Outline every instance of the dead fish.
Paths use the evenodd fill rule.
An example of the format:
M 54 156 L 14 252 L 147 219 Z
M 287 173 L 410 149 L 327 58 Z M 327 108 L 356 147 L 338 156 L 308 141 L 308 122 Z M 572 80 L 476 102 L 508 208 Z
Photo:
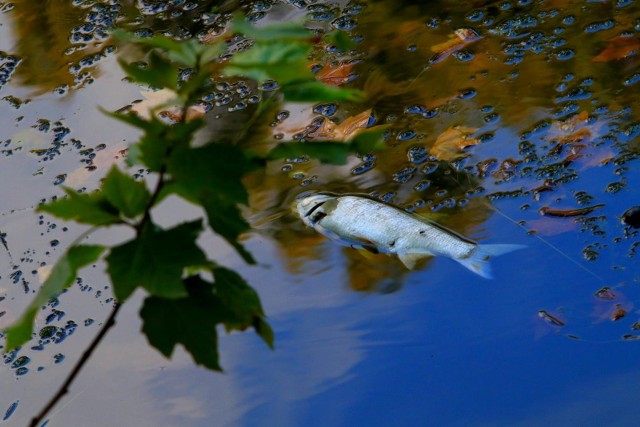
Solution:
M 525 247 L 521 245 L 505 244 L 481 245 L 457 233 L 427 219 L 407 212 L 399 208 L 362 195 L 342 195 L 321 193 L 301 198 L 297 203 L 297 210 L 304 223 L 322 234 L 343 245 L 376 253 L 396 254 L 407 268 L 413 269 L 418 261 L 429 256 L 446 256 L 458 262 L 471 271 L 485 278 L 492 278 L 488 261 L 491 257 L 500 255 Z

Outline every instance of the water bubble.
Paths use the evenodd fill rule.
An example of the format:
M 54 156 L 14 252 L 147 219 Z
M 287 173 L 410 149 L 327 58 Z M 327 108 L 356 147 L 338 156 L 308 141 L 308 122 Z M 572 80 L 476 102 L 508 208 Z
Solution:
M 430 158 L 429 152 L 426 148 L 419 146 L 411 146 L 407 151 L 407 156 L 410 162 L 417 164 L 421 163 L 425 161 Z
M 629 209 L 623 213 L 621 219 L 622 223 L 629 225 L 634 228 L 640 228 L 640 206 L 636 206 Z
M 18 358 L 12 363 L 11 368 L 14 369 L 22 367 L 28 364 L 32 360 L 28 357 L 26 356 L 22 356 Z
M 376 164 L 373 160 L 369 160 L 371 161 L 366 161 L 357 166 L 353 168 L 352 167 L 351 174 L 354 175 L 360 175 L 374 168 Z
M 430 174 L 434 172 L 438 169 L 438 162 L 433 161 L 433 162 L 426 162 L 421 171 L 421 172 L 426 175 Z
M 15 411 L 17 408 L 19 404 L 19 400 L 16 401 L 10 404 L 2 420 L 3 421 L 4 421 L 8 420 Z
M 348 15 L 344 15 L 335 19 L 331 22 L 331 26 L 339 30 L 349 31 L 356 28 L 356 22 Z
M 613 28 L 615 24 L 614 20 L 609 19 L 607 20 L 592 23 L 586 26 L 584 30 L 585 33 L 593 33 Z
M 423 180 L 419 182 L 413 187 L 415 191 L 422 191 L 426 189 L 431 186 L 431 181 L 429 180 Z
M 272 91 L 276 90 L 280 87 L 279 83 L 273 80 L 268 80 L 259 85 L 258 89 L 262 91 Z
M 408 181 L 413 178 L 413 174 L 417 171 L 417 167 L 413 167 L 409 166 L 411 167 L 406 167 L 397 172 L 393 174 L 393 181 L 400 183 L 404 183 Z
M 325 117 L 329 117 L 333 116 L 336 112 L 338 108 L 337 104 L 332 103 L 328 103 L 326 104 L 319 104 L 314 107 L 313 110 L 314 113 L 319 114 Z
M 475 56 L 471 51 L 464 49 L 463 49 L 453 53 L 452 56 L 461 62 L 467 62 L 472 60 Z
M 397 135 L 396 139 L 400 141 L 406 141 L 412 139 L 416 136 L 416 132 L 412 130 L 406 130 L 401 132 Z
M 405 114 L 415 114 L 424 115 L 427 111 L 425 106 L 421 105 L 411 105 L 413 106 L 406 107 L 404 111 Z
M 280 121 L 284 121 L 285 120 L 290 116 L 290 112 L 285 110 L 280 112 L 276 114 L 276 120 Z
M 561 60 L 566 60 L 571 59 L 575 55 L 575 51 L 574 50 L 569 48 L 565 48 L 558 51 L 557 51 L 555 55 L 556 59 Z
M 466 88 L 460 90 L 457 96 L 460 99 L 470 99 L 476 96 L 478 91 L 473 88 Z
M 623 81 L 623 85 L 628 86 L 634 85 L 640 81 L 640 73 L 635 73 L 627 78 Z
M 484 12 L 481 10 L 476 10 L 474 11 L 473 11 L 464 18 L 467 20 L 473 22 L 481 20 L 484 16 Z
M 435 117 L 438 115 L 438 111 L 434 109 L 430 109 L 432 110 L 428 110 L 424 113 L 422 115 L 423 118 L 428 119 Z
M 500 117 L 497 113 L 493 113 L 484 117 L 483 120 L 486 124 L 494 123 L 500 119 Z

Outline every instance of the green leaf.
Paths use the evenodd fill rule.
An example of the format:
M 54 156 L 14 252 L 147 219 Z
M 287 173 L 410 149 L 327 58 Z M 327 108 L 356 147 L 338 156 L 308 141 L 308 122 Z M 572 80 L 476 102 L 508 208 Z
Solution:
M 295 157 L 308 156 L 317 159 L 324 163 L 334 164 L 339 165 L 346 164 L 350 151 L 350 145 L 346 143 L 328 142 L 291 142 L 280 144 L 270 151 L 267 156 L 268 159 L 297 158 Z
M 123 60 L 119 60 L 120 65 L 129 77 L 138 82 L 144 83 L 154 87 L 164 88 L 177 89 L 179 71 L 177 66 L 176 66 L 166 59 L 161 57 L 157 52 L 152 51 L 149 56 L 149 63 L 147 67 L 143 68 L 137 65 L 127 63 Z
M 182 194 L 188 194 L 194 199 L 201 199 L 212 195 L 226 203 L 241 203 L 246 204 L 248 200 L 248 194 L 241 180 L 245 173 L 252 169 L 252 165 L 247 159 L 240 148 L 232 144 L 212 143 L 205 146 L 196 148 L 182 147 L 174 152 L 168 164 L 168 171 L 171 175 L 174 183 L 182 187 Z
M 151 195 L 143 182 L 138 182 L 130 176 L 122 172 L 114 165 L 105 178 L 102 185 L 102 193 L 108 202 L 115 207 L 128 218 L 134 218 L 144 212 L 151 198 Z
M 217 200 L 215 196 L 208 196 L 202 198 L 200 202 L 203 206 L 207 214 L 209 225 L 212 229 L 234 247 L 240 256 L 249 264 L 257 263 L 253 257 L 238 240 L 239 236 L 243 233 L 250 230 L 249 224 L 244 220 L 238 207 L 234 204 L 227 204 L 222 201 Z
M 118 120 L 126 123 L 130 125 L 148 132 L 152 132 L 158 130 L 158 124 L 151 120 L 146 120 L 134 113 L 124 113 L 112 112 L 102 109 L 100 110 L 107 115 Z M 158 122 L 162 125 L 164 123 Z
M 248 285 L 246 281 L 234 271 L 221 267 L 217 267 L 212 270 L 215 280 L 215 294 L 224 308 L 224 317 L 223 321 L 228 331 L 233 329 L 240 330 L 244 330 L 250 326 L 254 327 L 255 331 L 265 342 L 272 349 L 274 339 L 273 332 L 270 326 L 264 319 L 264 312 L 258 295 L 252 287 Z
M 119 302 L 124 302 L 138 286 L 144 287 L 150 294 L 166 298 L 178 298 L 186 295 L 182 280 L 183 271 L 186 267 L 206 264 L 207 260 L 205 255 L 195 242 L 202 229 L 201 221 L 188 222 L 168 230 L 160 230 L 150 226 L 145 227 L 135 239 L 112 249 L 110 254 L 106 259 L 108 266 L 107 270 L 111 278 L 114 289 L 114 293 Z
M 260 27 L 254 26 L 239 14 L 234 17 L 232 28 L 233 33 L 242 33 L 247 37 L 257 41 L 278 41 L 290 39 L 295 40 L 308 40 L 312 38 L 313 34 L 303 26 L 303 21 L 294 21 Z
M 296 82 L 284 85 L 282 88 L 285 100 L 293 102 L 329 102 L 340 101 L 361 102 L 366 99 L 366 94 L 360 90 L 343 88 L 327 85 L 319 81 L 313 80 L 312 81 Z
M 388 128 L 388 125 L 380 125 L 359 133 L 354 137 L 348 140 L 351 147 L 351 150 L 362 154 L 366 154 L 371 152 L 384 150 L 386 146 L 384 143 L 384 136 Z
M 130 33 L 120 30 L 116 30 L 112 34 L 119 39 L 155 48 L 161 49 L 167 52 L 169 58 L 189 67 L 194 67 L 212 60 L 222 52 L 222 43 L 211 45 L 205 45 L 194 39 L 190 39 L 183 41 L 177 41 L 166 36 L 158 35 L 148 38 L 140 38 Z
M 237 240 L 240 234 L 250 229 L 236 205 L 248 203 L 248 194 L 242 182 L 242 178 L 245 173 L 253 169 L 254 163 L 248 160 L 242 150 L 235 145 L 219 143 L 211 143 L 205 146 L 197 148 L 180 147 L 172 154 L 168 167 L 168 171 L 172 178 L 169 186 L 173 192 L 192 202 L 202 205 L 206 210 L 210 227 L 229 242 L 248 263 L 255 263 L 254 259 Z
M 258 295 L 252 287 L 239 275 L 234 271 L 221 267 L 212 269 L 215 280 L 216 295 L 220 300 L 225 309 L 231 314 L 230 319 L 226 320 L 225 323 L 229 329 L 238 329 L 242 330 L 253 325 L 254 319 L 264 317 L 264 313 Z
M 231 59 L 228 66 L 223 69 L 223 73 L 228 76 L 240 75 L 250 77 L 260 82 L 271 79 L 275 80 L 282 84 L 300 80 L 308 80 L 313 79 L 313 74 L 308 67 L 308 57 L 311 45 L 305 43 L 289 42 L 274 42 L 272 43 L 258 43 L 249 49 L 235 54 Z
M 202 126 L 202 121 L 198 120 L 194 120 L 187 122 L 178 122 L 171 125 L 168 125 L 154 118 L 153 121 L 155 128 L 151 131 L 146 132 L 141 138 L 139 142 L 132 145 L 137 160 L 152 171 L 159 172 L 165 167 L 171 150 L 179 146 L 187 146 L 191 140 L 193 135 Z
M 274 349 L 274 332 L 270 325 L 264 319 L 260 318 L 256 318 L 253 325 L 255 332 L 260 336 L 270 349 Z
M 217 347 L 218 338 L 216 328 L 217 324 L 221 322 L 219 315 L 221 307 L 211 291 L 211 284 L 197 277 L 186 279 L 183 287 L 195 290 L 186 297 L 172 300 L 153 296 L 145 299 L 140 315 L 143 321 L 143 326 L 142 330 L 151 345 L 158 349 L 166 357 L 170 357 L 176 344 L 182 344 L 191 355 L 196 363 L 211 369 L 220 371 Z
M 78 193 L 68 188 L 63 188 L 68 197 L 59 199 L 48 204 L 39 206 L 37 212 L 46 212 L 63 219 L 68 220 L 73 220 L 80 223 L 94 225 L 108 225 L 120 223 L 122 222 L 119 216 L 118 210 L 107 201 L 101 193 L 84 194 Z
M 15 349 L 28 341 L 31 337 L 33 330 L 33 322 L 37 313 L 41 306 L 45 305 L 51 298 L 57 295 L 72 284 L 77 275 L 79 269 L 96 261 L 100 256 L 105 248 L 101 246 L 91 245 L 79 245 L 72 247 L 58 260 L 51 273 L 41 288 L 32 302 L 26 309 L 21 318 L 7 328 L 7 339 L 6 344 L 7 350 Z

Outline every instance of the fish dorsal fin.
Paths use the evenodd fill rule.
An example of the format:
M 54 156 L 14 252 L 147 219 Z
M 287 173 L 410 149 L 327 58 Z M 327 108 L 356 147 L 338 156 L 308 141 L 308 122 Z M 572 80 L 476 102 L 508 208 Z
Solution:
M 414 269 L 417 262 L 430 256 L 430 254 L 418 253 L 407 253 L 403 254 L 399 254 L 398 256 L 402 263 L 409 269 Z

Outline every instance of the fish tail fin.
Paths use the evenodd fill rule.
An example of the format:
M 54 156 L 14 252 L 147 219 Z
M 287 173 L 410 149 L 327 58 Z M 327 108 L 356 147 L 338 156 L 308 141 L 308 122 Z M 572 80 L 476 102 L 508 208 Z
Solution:
M 488 245 L 479 245 L 470 256 L 466 258 L 457 259 L 455 260 L 471 271 L 486 279 L 491 279 L 493 278 L 489 261 L 493 257 L 505 254 L 517 250 L 525 248 L 527 246 L 514 244 L 490 244 Z

